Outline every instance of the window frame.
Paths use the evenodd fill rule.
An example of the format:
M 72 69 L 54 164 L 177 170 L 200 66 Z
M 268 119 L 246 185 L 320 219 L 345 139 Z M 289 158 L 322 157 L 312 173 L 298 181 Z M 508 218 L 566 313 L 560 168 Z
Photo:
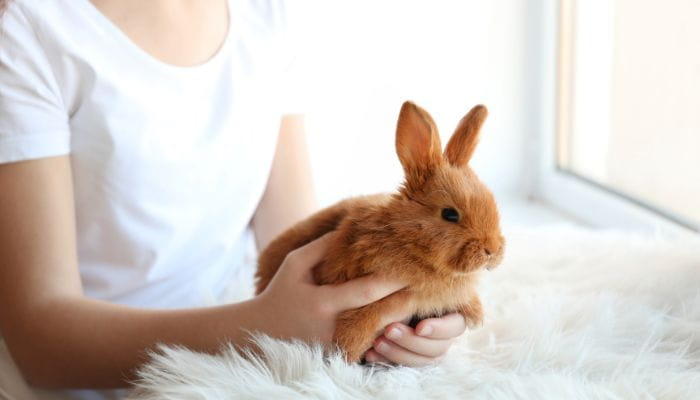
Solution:
M 571 47 L 573 24 L 572 5 L 575 0 L 543 0 L 542 7 L 544 26 L 539 29 L 542 51 L 540 78 L 542 94 L 540 108 L 540 137 L 531 156 L 536 160 L 537 170 L 529 196 L 562 211 L 580 222 L 595 227 L 652 232 L 674 236 L 691 232 L 700 233 L 700 227 L 674 214 L 661 210 L 609 187 L 559 167 L 558 149 L 568 145 L 560 140 L 563 129 L 567 129 L 571 99 L 572 74 Z

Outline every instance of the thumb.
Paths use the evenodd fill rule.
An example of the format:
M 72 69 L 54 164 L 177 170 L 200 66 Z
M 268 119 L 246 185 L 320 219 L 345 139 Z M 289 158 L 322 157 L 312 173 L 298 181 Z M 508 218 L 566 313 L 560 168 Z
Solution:
M 283 264 L 288 269 L 288 273 L 299 277 L 308 276 L 311 280 L 311 270 L 320 262 L 326 254 L 330 245 L 337 236 L 337 233 L 333 231 L 328 233 L 313 241 L 288 253 Z
M 336 303 L 341 310 L 355 309 L 377 301 L 389 295 L 406 287 L 407 283 L 399 281 L 387 279 L 370 275 L 356 278 L 340 284 L 335 285 L 333 289 L 336 297 Z

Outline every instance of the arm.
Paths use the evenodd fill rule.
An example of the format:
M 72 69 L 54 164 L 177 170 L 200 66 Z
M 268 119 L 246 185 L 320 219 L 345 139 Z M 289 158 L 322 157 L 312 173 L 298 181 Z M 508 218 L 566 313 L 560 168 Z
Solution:
M 0 165 L 0 318 L 0 329 L 13 358 L 26 379 L 32 384 L 47 387 L 98 388 L 126 386 L 140 364 L 146 360 L 146 352 L 158 343 L 179 344 L 198 351 L 215 352 L 224 340 L 243 345 L 247 337 L 245 330 L 265 332 L 275 337 L 296 337 L 305 340 L 331 337 L 336 313 L 374 301 L 400 288 L 395 285 L 369 280 L 353 281 L 335 287 L 315 286 L 310 279 L 310 270 L 326 250 L 322 238 L 290 254 L 267 290 L 253 300 L 219 307 L 178 310 L 144 310 L 84 298 L 77 263 L 70 159 L 66 156 L 57 157 Z M 378 298 L 358 298 L 357 293 L 373 293 Z
M 158 342 L 183 343 L 205 351 L 215 351 L 220 339 L 241 340 L 241 332 L 226 325 L 233 315 L 240 314 L 240 319 L 246 318 L 246 304 L 202 310 L 160 311 L 138 310 L 83 298 L 77 263 L 70 162 L 67 156 L 0 165 L 0 246 L 0 328 L 16 363 L 29 381 L 42 386 L 101 387 L 123 386 L 125 379 L 131 378 L 130 372 L 145 359 L 144 350 Z M 208 325 L 206 332 L 200 332 L 196 326 Z
M 278 141 L 270 174 L 264 194 L 252 220 L 251 224 L 255 235 L 258 249 L 262 249 L 278 234 L 295 223 L 311 214 L 317 207 L 312 182 L 311 171 L 305 138 L 304 115 L 287 115 L 282 118 Z

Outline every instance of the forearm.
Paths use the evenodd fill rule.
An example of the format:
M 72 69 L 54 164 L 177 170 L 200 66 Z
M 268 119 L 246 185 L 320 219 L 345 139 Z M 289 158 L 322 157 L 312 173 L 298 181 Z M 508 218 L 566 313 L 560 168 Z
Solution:
M 147 360 L 147 353 L 159 343 L 182 345 L 197 351 L 216 352 L 225 341 L 243 345 L 248 331 L 260 330 L 260 315 L 255 312 L 251 301 L 230 305 L 206 308 L 177 310 L 154 310 L 138 309 L 82 298 L 55 301 L 25 313 L 23 318 L 18 317 L 11 332 L 7 332 L 5 338 L 16 361 L 30 383 L 38 386 L 60 388 L 105 388 L 126 386 L 138 367 Z

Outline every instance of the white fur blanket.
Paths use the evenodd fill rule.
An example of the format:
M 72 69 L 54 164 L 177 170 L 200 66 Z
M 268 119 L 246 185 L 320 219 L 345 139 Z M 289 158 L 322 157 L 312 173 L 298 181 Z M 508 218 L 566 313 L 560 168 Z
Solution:
M 142 370 L 138 389 L 131 394 L 133 399 L 459 399 L 469 398 L 490 399 L 687 399 L 700 397 L 700 240 L 697 236 L 682 239 L 666 240 L 622 233 L 566 229 L 510 232 L 506 258 L 501 267 L 485 274 L 481 289 L 487 319 L 482 328 L 466 333 L 440 365 L 418 369 L 399 367 L 371 368 L 344 364 L 338 356 L 324 358 L 319 350 L 299 343 L 287 343 L 263 337 L 258 339 L 265 350 L 265 357 L 249 361 L 229 347 L 217 356 L 194 353 L 184 349 L 167 348 Z

